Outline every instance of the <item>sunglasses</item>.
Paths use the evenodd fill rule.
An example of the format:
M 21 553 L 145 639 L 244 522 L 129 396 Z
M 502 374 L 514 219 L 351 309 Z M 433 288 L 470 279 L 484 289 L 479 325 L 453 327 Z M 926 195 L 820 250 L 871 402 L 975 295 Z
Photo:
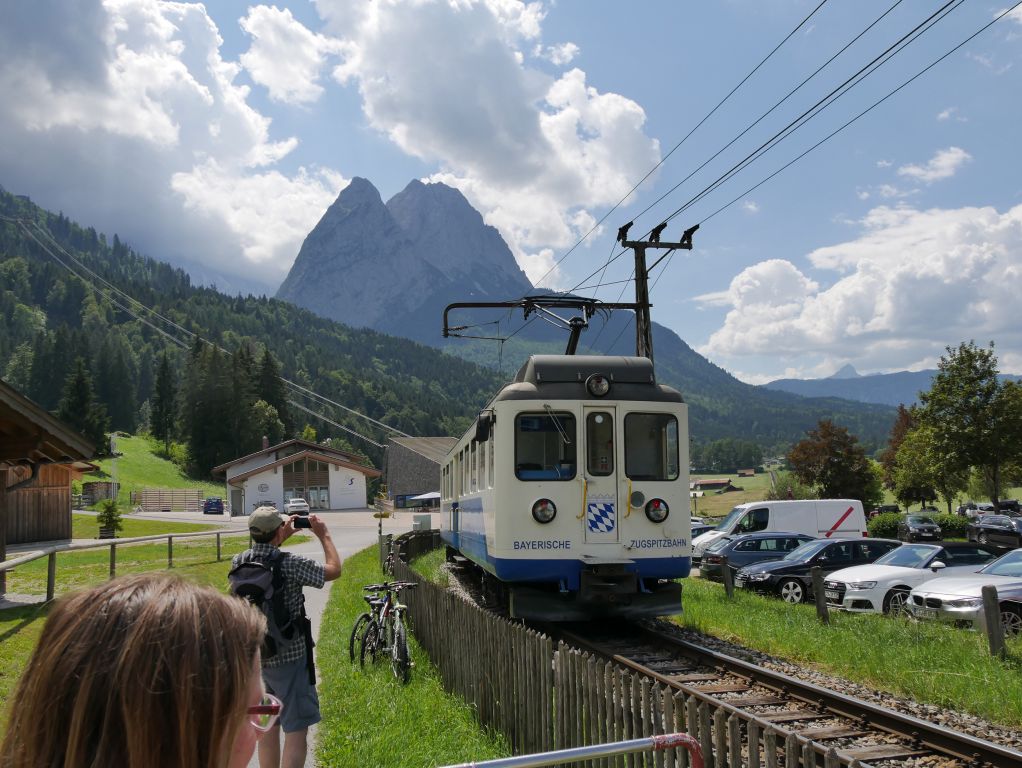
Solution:
M 283 707 L 282 702 L 271 694 L 265 692 L 259 704 L 249 707 L 247 711 L 251 725 L 259 731 L 264 733 L 270 730 L 277 722 Z

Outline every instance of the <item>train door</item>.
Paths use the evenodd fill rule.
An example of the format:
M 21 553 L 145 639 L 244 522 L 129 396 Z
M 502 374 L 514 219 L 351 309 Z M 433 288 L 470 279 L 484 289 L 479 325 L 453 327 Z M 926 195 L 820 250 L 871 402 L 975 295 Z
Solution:
M 618 470 L 616 456 L 616 415 L 614 407 L 595 407 L 583 406 L 584 425 L 584 476 L 586 483 L 585 516 L 585 539 L 586 543 L 619 542 Z

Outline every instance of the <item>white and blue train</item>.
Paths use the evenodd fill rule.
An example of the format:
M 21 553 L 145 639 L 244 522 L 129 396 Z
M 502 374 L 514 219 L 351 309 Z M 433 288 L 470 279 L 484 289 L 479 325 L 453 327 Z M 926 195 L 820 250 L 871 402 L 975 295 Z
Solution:
M 681 612 L 681 587 L 676 580 L 688 576 L 691 560 L 687 407 L 679 391 L 656 383 L 652 362 L 645 357 L 537 355 L 530 358 L 512 381 L 498 392 L 446 458 L 442 471 L 441 534 L 450 554 L 459 553 L 484 570 L 484 582 L 505 600 L 511 616 L 544 620 L 581 620 L 604 616 L 647 617 Z

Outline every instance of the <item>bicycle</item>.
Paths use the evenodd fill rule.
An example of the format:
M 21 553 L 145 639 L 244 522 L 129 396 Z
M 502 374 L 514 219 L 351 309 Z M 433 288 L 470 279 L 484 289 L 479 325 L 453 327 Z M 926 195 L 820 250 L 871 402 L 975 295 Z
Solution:
M 357 617 L 352 628 L 349 639 L 349 661 L 354 664 L 356 657 L 356 648 L 360 649 L 363 636 L 369 624 L 378 613 L 384 599 L 380 594 L 385 585 L 368 585 L 363 588 L 364 592 L 374 592 L 374 594 L 364 594 L 363 599 L 367 604 L 369 611 L 364 612 Z
M 402 590 L 417 587 L 416 582 L 386 582 L 382 584 L 367 585 L 364 589 L 368 591 L 381 591 L 386 593 L 381 600 L 370 602 L 373 612 L 361 636 L 360 663 L 363 667 L 367 659 L 374 663 L 384 654 L 389 654 L 391 661 L 391 668 L 396 678 L 403 683 L 407 683 L 410 678 L 411 663 L 407 640 L 407 631 L 405 619 L 406 606 L 399 601 L 399 594 Z

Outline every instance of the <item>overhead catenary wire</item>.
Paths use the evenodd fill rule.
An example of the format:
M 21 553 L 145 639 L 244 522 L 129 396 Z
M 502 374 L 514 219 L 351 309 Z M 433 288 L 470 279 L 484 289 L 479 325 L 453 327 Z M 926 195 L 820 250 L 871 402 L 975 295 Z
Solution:
M 573 252 L 615 211 L 677 150 L 714 114 L 800 29 L 825 5 L 828 0 L 823 0 L 806 16 L 736 85 L 679 141 L 611 208 L 565 253 L 553 265 L 536 283 L 536 288 Z
M 801 128 L 926 32 L 962 4 L 965 0 L 949 0 L 853 74 L 737 163 L 664 219 L 666 224 L 739 173 L 797 130 Z M 809 80 L 811 75 L 725 146 L 645 209 L 642 213 L 647 213 L 653 206 L 662 201 L 692 176 L 720 154 Z M 859 38 L 899 4 L 896 3 L 827 61 L 828 63 Z M 583 278 L 583 283 L 589 280 L 611 263 L 627 253 L 629 249 L 621 249 L 604 265 Z

